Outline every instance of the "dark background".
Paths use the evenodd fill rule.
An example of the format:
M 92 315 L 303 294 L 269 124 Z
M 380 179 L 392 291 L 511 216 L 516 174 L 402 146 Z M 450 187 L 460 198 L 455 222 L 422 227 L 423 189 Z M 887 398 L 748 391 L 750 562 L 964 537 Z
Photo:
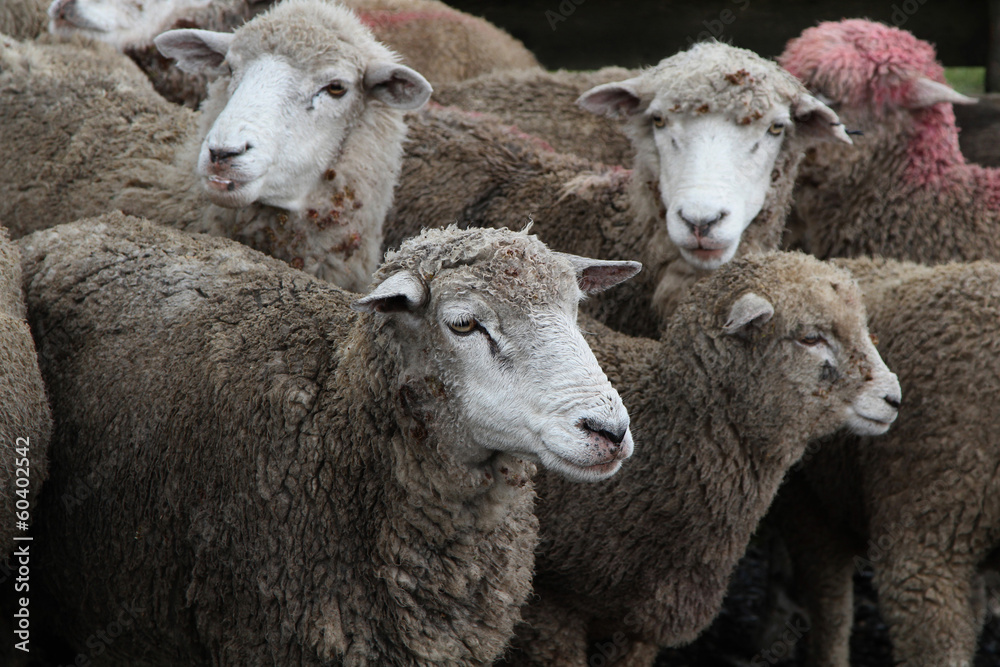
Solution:
M 606 65 L 634 66 L 651 65 L 709 35 L 767 56 L 780 55 L 786 42 L 819 21 L 847 18 L 868 18 L 901 27 L 936 45 L 939 57 L 945 66 L 986 66 L 990 41 L 990 2 L 984 0 L 895 0 L 880 2 L 851 0 L 825 1 L 788 0 L 708 0 L 704 2 L 683 2 L 668 0 L 531 0 L 515 2 L 496 0 L 447 0 L 455 8 L 486 18 L 522 40 L 547 68 L 594 69 Z

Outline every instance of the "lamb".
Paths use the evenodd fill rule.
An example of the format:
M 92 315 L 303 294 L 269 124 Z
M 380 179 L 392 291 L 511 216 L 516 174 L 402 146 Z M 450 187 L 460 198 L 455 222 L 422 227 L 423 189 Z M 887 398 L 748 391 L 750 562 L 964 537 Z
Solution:
M 619 121 L 585 111 L 575 103 L 582 94 L 595 86 L 631 78 L 638 73 L 619 67 L 606 67 L 595 71 L 548 71 L 540 69 L 527 69 L 489 73 L 472 79 L 435 86 L 432 101 L 445 106 L 454 106 L 471 112 L 487 114 L 543 140 L 557 152 L 567 153 L 609 165 L 630 165 L 634 160 L 634 153 L 628 138 L 622 131 Z
M 394 53 L 377 43 L 349 11 L 318 0 L 288 0 L 230 34 L 184 29 L 160 34 L 156 44 L 188 71 L 221 70 L 200 115 L 167 103 L 153 91 L 141 72 L 106 46 L 92 43 L 84 46 L 6 42 L 0 56 L 0 142 L 4 173 L 13 177 L 0 184 L 0 217 L 17 237 L 36 229 L 117 209 L 184 229 L 233 238 L 349 289 L 364 289 L 381 256 L 381 229 L 400 169 L 405 131 L 403 112 L 423 105 L 431 88 L 417 72 L 396 63 Z
M 84 639 L 128 607 L 132 626 L 107 649 L 109 658 L 128 665 L 149 660 L 189 665 L 318 664 L 465 665 L 488 663 L 504 648 L 529 590 L 538 521 L 532 512 L 534 461 L 576 480 L 608 478 L 633 451 L 628 415 L 576 326 L 577 300 L 634 274 L 635 263 L 597 261 L 550 252 L 534 237 L 505 230 L 433 230 L 388 255 L 367 295 L 352 295 L 226 239 L 192 235 L 117 214 L 38 232 L 21 240 L 29 312 L 56 418 L 51 479 L 39 504 L 33 571 L 59 604 L 58 629 L 85 654 Z
M 155 2 L 132 0 L 54 0 L 48 10 L 50 32 L 64 36 L 82 34 L 111 43 L 134 59 L 151 78 L 156 89 L 170 100 L 196 108 L 205 95 L 206 76 L 179 72 L 160 57 L 153 44 L 155 35 L 174 27 L 194 27 L 226 32 L 231 31 L 272 4 L 274 0 L 159 0 Z M 403 63 L 420 72 L 435 84 L 466 79 L 485 73 L 509 69 L 540 68 L 538 61 L 524 45 L 499 28 L 484 20 L 454 9 L 437 0 L 341 0 L 341 4 L 355 11 L 377 39 L 400 54 Z
M 0 512 L 6 519 L 0 526 L 0 546 L 5 560 L 14 551 L 15 541 L 17 522 L 28 522 L 35 498 L 47 475 L 47 452 L 51 430 L 51 417 L 31 335 L 25 317 L 26 313 L 21 290 L 20 257 L 17 247 L 8 239 L 6 231 L 0 226 Z
M 936 60 L 933 47 L 905 31 L 864 20 L 849 20 L 812 27 L 790 42 L 778 61 L 816 94 L 831 100 L 844 122 L 865 132 L 856 149 L 842 150 L 835 147 L 816 147 L 814 156 L 802 164 L 794 209 L 805 230 L 805 248 L 819 257 L 876 255 L 925 263 L 985 259 L 1000 260 L 1000 171 L 967 163 L 960 150 L 952 105 L 973 102 L 944 84 L 943 69 Z
M 877 442 L 852 441 L 822 444 L 779 496 L 774 513 L 793 559 L 796 583 L 811 616 L 811 630 L 806 639 L 810 665 L 849 666 L 849 638 L 853 617 L 851 574 L 858 566 L 874 568 L 880 610 L 889 627 L 895 665 L 971 665 L 983 616 L 985 599 L 979 573 L 999 545 L 1000 497 L 994 472 L 1000 464 L 997 435 L 1000 420 L 984 407 L 1000 388 L 1000 264 L 982 261 L 929 266 L 879 259 L 835 260 L 858 278 L 885 361 L 898 373 L 906 400 L 898 426 Z
M 612 327 L 636 335 L 656 336 L 660 325 L 654 309 L 666 310 L 673 290 L 665 287 L 652 297 L 656 285 L 687 285 L 742 250 L 776 246 L 787 212 L 796 164 L 809 144 L 822 139 L 849 141 L 834 112 L 809 94 L 791 75 L 751 52 L 719 43 L 704 43 L 671 57 L 631 79 L 594 88 L 580 99 L 585 109 L 627 116 L 626 126 L 637 152 L 634 170 L 611 168 L 549 151 L 517 131 L 453 110 L 434 109 L 409 116 L 411 141 L 408 145 L 394 208 L 385 222 L 387 248 L 419 230 L 417 224 L 431 219 L 470 224 L 505 225 L 532 217 L 535 232 L 554 248 L 576 254 L 641 261 L 647 270 L 609 299 L 594 299 L 590 311 Z M 708 175 L 726 177 L 728 184 L 692 197 L 693 184 Z
M 868 436 L 883 433 L 895 418 L 900 398 L 898 381 L 881 360 L 870 339 L 860 292 L 849 274 L 800 253 L 764 253 L 731 262 L 695 285 L 668 321 L 661 341 L 625 336 L 589 320 L 581 326 L 595 332 L 589 343 L 624 399 L 643 444 L 619 475 L 584 494 L 552 475 L 540 474 L 536 484 L 540 541 L 532 601 L 524 610 L 512 663 L 544 665 L 588 665 L 587 646 L 600 643 L 605 664 L 624 658 L 626 664 L 652 664 L 658 646 L 690 642 L 711 621 L 721 606 L 730 575 L 789 467 L 799 459 L 811 438 L 826 435 L 843 426 Z

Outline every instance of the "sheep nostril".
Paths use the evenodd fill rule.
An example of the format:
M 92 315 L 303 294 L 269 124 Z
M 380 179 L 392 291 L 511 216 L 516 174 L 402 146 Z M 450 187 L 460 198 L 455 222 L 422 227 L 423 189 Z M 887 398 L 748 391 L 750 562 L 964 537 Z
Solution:
M 242 148 L 232 149 L 229 148 L 209 149 L 210 161 L 214 164 L 225 161 L 229 159 L 243 154 L 250 149 L 250 144 L 245 144 Z
M 718 211 L 712 216 L 706 216 L 698 217 L 686 215 L 683 210 L 679 208 L 677 214 L 693 232 L 704 232 L 709 230 L 714 225 L 728 216 L 729 211 L 724 209 Z
M 628 430 L 627 427 L 618 427 L 613 430 L 606 424 L 598 424 L 588 419 L 582 422 L 582 427 L 587 430 L 595 433 L 608 440 L 617 447 L 620 447 Z
M 889 396 L 885 396 L 884 399 L 891 407 L 898 410 L 901 404 L 901 400 L 898 398 Z

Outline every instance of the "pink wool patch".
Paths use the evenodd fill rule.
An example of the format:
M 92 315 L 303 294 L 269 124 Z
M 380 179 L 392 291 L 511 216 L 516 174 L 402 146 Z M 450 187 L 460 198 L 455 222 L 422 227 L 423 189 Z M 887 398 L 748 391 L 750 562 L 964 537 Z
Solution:
M 458 12 L 442 10 L 432 11 L 412 11 L 396 12 L 389 10 L 376 10 L 374 11 L 358 11 L 357 15 L 364 25 L 372 29 L 395 27 L 419 21 L 430 22 L 462 22 L 471 21 L 472 18 Z
M 837 22 L 825 22 L 804 31 L 801 36 L 790 41 L 778 62 L 804 83 L 806 87 L 848 107 L 868 109 L 876 118 L 908 108 L 908 102 L 913 98 L 914 82 L 922 77 L 946 84 L 943 67 L 937 60 L 933 46 L 904 30 L 861 19 L 853 19 Z M 912 185 L 922 186 L 969 188 L 969 168 L 960 152 L 954 113 L 950 104 L 941 103 L 910 111 L 914 129 L 908 145 L 909 166 L 905 176 Z M 978 174 L 977 182 L 986 175 Z
M 837 22 L 825 22 L 804 31 L 801 36 L 790 41 L 779 59 L 779 64 L 801 80 L 811 90 L 820 91 L 831 98 L 850 105 L 901 105 L 908 99 L 914 78 L 923 76 L 944 84 L 944 69 L 937 61 L 933 47 L 904 30 L 861 19 L 853 19 Z

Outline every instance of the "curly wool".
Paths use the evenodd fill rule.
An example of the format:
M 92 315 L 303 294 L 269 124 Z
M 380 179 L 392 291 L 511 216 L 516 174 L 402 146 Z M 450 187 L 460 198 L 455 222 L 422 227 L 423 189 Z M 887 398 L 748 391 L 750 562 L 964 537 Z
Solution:
M 912 109 L 908 107 L 915 80 L 922 77 L 944 84 L 943 68 L 936 60 L 933 47 L 905 31 L 864 20 L 821 23 L 790 42 L 779 61 L 811 89 L 839 103 L 838 113 L 846 124 L 864 131 L 854 147 L 817 146 L 801 168 L 793 212 L 805 229 L 805 248 L 819 257 L 878 255 L 896 259 L 935 263 L 953 260 L 1000 259 L 1000 171 L 967 163 L 960 150 L 954 112 L 948 102 Z

